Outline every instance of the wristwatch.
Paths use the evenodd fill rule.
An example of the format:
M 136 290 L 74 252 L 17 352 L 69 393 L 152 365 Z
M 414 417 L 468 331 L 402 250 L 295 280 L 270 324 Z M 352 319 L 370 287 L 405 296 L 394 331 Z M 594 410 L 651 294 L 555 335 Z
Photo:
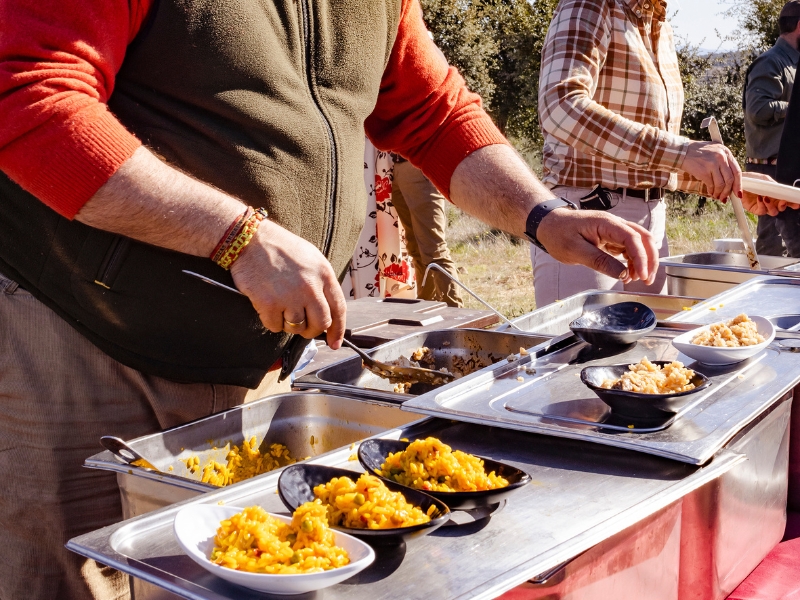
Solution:
M 548 214 L 552 211 L 559 208 L 568 208 L 572 210 L 579 210 L 579 206 L 573 202 L 562 197 L 559 197 L 540 203 L 533 208 L 526 219 L 526 225 L 525 234 L 529 241 L 544 252 L 548 252 L 542 243 L 537 239 L 537 232 L 539 225 L 544 218 Z

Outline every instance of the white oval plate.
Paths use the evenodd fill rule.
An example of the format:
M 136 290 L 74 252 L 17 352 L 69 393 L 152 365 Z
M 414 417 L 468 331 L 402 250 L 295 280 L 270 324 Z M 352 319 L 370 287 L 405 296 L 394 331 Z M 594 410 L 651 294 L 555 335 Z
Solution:
M 715 347 L 692 344 L 691 340 L 704 331 L 709 329 L 711 325 L 696 328 L 672 339 L 672 345 L 683 354 L 697 361 L 710 365 L 724 365 L 739 362 L 758 354 L 772 342 L 775 336 L 775 328 L 766 318 L 758 316 L 752 316 L 749 318 L 756 323 L 758 332 L 765 338 L 765 342 L 756 345 L 741 347 Z
M 768 181 L 746 177 L 742 177 L 742 187 L 745 191 L 779 200 L 783 200 L 794 203 L 800 203 L 800 188 L 790 186 L 771 181 Z
M 281 595 L 299 594 L 317 590 L 334 585 L 351 577 L 369 566 L 375 560 L 375 553 L 369 545 L 351 536 L 334 530 L 336 544 L 348 551 L 351 563 L 342 567 L 323 572 L 304 574 L 262 574 L 238 571 L 217 565 L 211 562 L 209 558 L 213 549 L 214 538 L 222 520 L 229 518 L 244 509 L 229 506 L 209 505 L 192 505 L 181 509 L 176 515 L 173 527 L 174 534 L 179 544 L 190 558 L 209 572 L 232 583 L 258 591 Z M 270 513 L 271 516 L 286 523 L 292 522 L 290 517 Z

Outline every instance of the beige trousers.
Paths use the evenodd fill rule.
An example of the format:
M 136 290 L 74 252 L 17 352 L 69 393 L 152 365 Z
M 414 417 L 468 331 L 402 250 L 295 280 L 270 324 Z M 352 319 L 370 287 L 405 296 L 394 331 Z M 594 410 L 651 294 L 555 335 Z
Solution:
M 266 396 L 280 371 L 271 371 L 263 386 L 256 391 L 230 386 L 176 383 L 144 374 L 124 366 L 107 356 L 14 282 L 0 275 L 0 474 L 5 482 L 0 497 L 0 546 L 4 549 L 0 567 L 0 600 L 75 600 L 128 598 L 128 577 L 64 549 L 64 544 L 73 537 L 121 520 L 121 508 L 115 475 L 82 467 L 84 459 L 102 450 L 98 439 L 105 434 L 130 439 L 232 408 L 249 398 Z
M 531 245 L 531 257 L 535 292 L 536 306 L 540 307 L 586 290 L 597 289 L 662 294 L 666 293 L 666 274 L 664 268 L 660 267 L 655 282 L 649 286 L 639 281 L 626 284 L 581 265 L 566 265 L 557 261 L 545 252 Z M 620 194 L 612 194 L 612 208 L 609 212 L 628 221 L 638 223 L 653 234 L 659 247 L 659 257 L 665 257 L 669 255 L 668 245 L 665 228 L 666 224 L 666 205 L 664 200 L 648 202 L 638 198 L 624 197 Z M 563 197 L 578 204 L 581 198 L 589 194 L 591 189 L 562 186 L 556 186 L 552 191 L 554 195 Z
M 445 301 L 449 306 L 464 306 L 458 286 L 441 273 L 433 270 L 429 273 L 425 286 L 421 287 L 425 271 L 429 264 L 436 263 L 457 279 L 457 270 L 452 260 L 447 246 L 445 234 L 447 226 L 446 200 L 421 171 L 408 161 L 395 163 L 393 171 L 392 201 L 406 233 L 406 247 L 413 260 L 418 289 L 417 297 L 429 300 Z

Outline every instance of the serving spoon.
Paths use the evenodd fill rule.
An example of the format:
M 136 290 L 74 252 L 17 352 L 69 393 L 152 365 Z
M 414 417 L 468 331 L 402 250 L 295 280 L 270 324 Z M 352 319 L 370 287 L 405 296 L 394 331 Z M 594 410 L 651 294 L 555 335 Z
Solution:
M 418 367 L 392 365 L 376 360 L 347 339 L 343 338 L 342 343 L 356 352 L 362 358 L 362 366 L 377 375 L 388 380 L 392 383 L 423 383 L 433 385 L 439 385 L 453 381 L 455 378 L 454 374 Z M 231 287 L 192 271 L 182 270 L 185 274 L 195 277 L 207 283 L 239 295 L 244 295 L 238 289 Z

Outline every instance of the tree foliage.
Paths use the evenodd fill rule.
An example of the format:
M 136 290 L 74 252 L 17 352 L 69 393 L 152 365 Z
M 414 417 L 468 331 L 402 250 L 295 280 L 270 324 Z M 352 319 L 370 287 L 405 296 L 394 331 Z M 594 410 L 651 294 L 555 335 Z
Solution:
M 779 13 L 787 0 L 728 0 L 729 7 L 724 16 L 735 18 L 739 24 L 739 29 L 733 34 L 732 38 L 738 40 L 740 51 L 760 53 L 772 46 L 780 34 L 778 22 Z
M 541 146 L 541 135 L 538 124 L 537 107 L 539 71 L 542 43 L 558 0 L 537 0 L 531 3 L 526 0 L 421 0 L 426 22 L 437 44 L 451 63 L 457 67 L 472 90 L 481 95 L 488 112 L 503 133 L 528 145 Z

